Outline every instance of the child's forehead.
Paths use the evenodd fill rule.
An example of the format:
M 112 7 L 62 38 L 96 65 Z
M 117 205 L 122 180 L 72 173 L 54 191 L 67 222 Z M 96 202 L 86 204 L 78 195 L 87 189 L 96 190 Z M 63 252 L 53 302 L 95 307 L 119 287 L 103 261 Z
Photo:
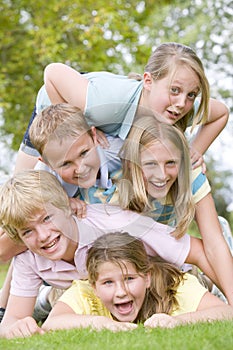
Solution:
M 26 215 L 25 216 L 23 220 L 21 220 L 21 224 L 19 228 L 20 229 L 30 226 L 32 226 L 37 223 L 43 221 L 46 216 L 50 216 L 53 215 L 54 221 L 57 216 L 56 214 L 59 213 L 59 218 L 63 218 L 63 211 L 58 208 L 49 202 L 38 202 L 36 206 L 36 203 L 35 206 L 31 208 L 30 214 Z
M 188 82 L 192 83 L 192 88 L 195 89 L 199 89 L 200 87 L 200 80 L 198 75 L 194 69 L 189 65 L 186 63 L 175 63 L 174 66 L 170 67 L 167 73 L 167 78 L 170 82 L 170 84 L 178 83 L 181 84 L 188 81 Z
M 153 154 L 156 152 L 161 152 L 162 149 L 169 153 L 170 154 L 175 156 L 179 155 L 180 157 L 180 150 L 177 144 L 175 144 L 171 141 L 167 139 L 156 139 L 141 147 L 140 152 L 141 154 L 147 152 L 145 153 L 149 153 Z
M 87 147 L 93 147 L 94 142 L 90 134 L 86 132 L 86 133 L 83 134 L 70 137 L 67 136 L 61 139 L 57 139 L 59 138 L 49 140 L 49 141 L 46 146 L 43 153 L 43 157 L 45 158 L 51 163 L 52 167 L 56 167 L 57 164 L 60 164 L 61 161 L 70 157 L 70 152 L 72 155 L 74 151 L 76 155 L 77 154 Z
M 115 269 L 122 271 L 120 272 L 124 274 L 133 273 L 137 273 L 135 265 L 131 262 L 127 260 L 123 259 L 115 259 L 113 260 L 109 259 L 111 260 L 101 262 L 98 267 L 98 272 L 100 273 L 105 272 L 110 272 L 110 274 L 113 270 L 117 270 Z
M 46 148 L 47 147 L 50 145 L 56 145 L 62 147 L 64 147 L 64 145 L 69 145 L 70 147 L 74 144 L 80 144 L 80 146 L 84 144 L 85 142 L 89 142 L 93 139 L 90 133 L 86 131 L 87 132 L 76 132 L 72 134 L 67 134 L 63 136 L 65 137 L 53 137 L 48 140 L 47 144 Z

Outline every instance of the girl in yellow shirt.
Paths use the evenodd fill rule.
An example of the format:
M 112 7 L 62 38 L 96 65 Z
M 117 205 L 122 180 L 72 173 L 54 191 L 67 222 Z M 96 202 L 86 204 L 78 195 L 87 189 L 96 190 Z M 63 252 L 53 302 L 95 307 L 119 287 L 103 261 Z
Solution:
M 174 327 L 181 324 L 227 319 L 233 319 L 233 308 L 206 290 L 193 275 L 184 274 L 171 264 L 164 261 L 157 257 L 149 257 L 146 253 L 142 241 L 131 236 L 127 233 L 108 233 L 98 238 L 88 252 L 87 259 L 87 266 L 89 281 L 74 281 L 73 285 L 65 292 L 56 304 L 42 327 L 46 331 L 50 330 L 89 327 L 99 330 L 105 328 L 112 330 L 128 330 L 136 328 L 138 323 L 144 323 L 144 327 Z

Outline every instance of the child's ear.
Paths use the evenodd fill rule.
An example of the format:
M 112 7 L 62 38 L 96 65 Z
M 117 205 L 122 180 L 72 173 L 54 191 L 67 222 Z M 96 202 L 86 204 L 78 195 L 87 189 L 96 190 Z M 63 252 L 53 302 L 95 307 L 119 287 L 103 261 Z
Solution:
M 151 274 L 149 271 L 145 277 L 145 280 L 146 288 L 149 288 L 151 284 Z
M 45 160 L 43 157 L 39 156 L 38 159 L 38 161 L 40 161 L 46 164 L 47 165 L 49 165 Z
M 97 136 L 96 129 L 93 125 L 91 128 L 91 132 L 94 144 L 97 145 L 98 144 L 97 140 Z
M 151 88 L 153 80 L 151 75 L 152 74 L 148 72 L 144 72 L 143 77 L 143 85 L 144 89 L 148 90 L 149 92 L 151 89 Z

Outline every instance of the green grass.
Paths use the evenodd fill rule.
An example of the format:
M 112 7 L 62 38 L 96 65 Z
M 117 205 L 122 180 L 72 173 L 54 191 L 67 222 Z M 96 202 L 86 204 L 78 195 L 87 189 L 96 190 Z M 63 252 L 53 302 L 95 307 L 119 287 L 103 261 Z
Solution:
M 9 264 L 0 264 L 0 287 L 2 286 L 4 281 L 5 277 Z
M 216 322 L 211 324 L 201 324 L 189 326 L 183 326 L 170 330 L 160 329 L 146 330 L 142 327 L 131 332 L 121 332 L 115 333 L 108 331 L 95 332 L 86 329 L 82 330 L 59 331 L 48 333 L 44 335 L 35 335 L 29 338 L 8 340 L 4 339 L 0 339 L 0 348 L 6 350 L 38 350 L 75 350 L 127 350 L 153 350 L 177 350 L 175 349 L 184 350 L 233 350 L 233 344 L 232 332 L 233 322 Z

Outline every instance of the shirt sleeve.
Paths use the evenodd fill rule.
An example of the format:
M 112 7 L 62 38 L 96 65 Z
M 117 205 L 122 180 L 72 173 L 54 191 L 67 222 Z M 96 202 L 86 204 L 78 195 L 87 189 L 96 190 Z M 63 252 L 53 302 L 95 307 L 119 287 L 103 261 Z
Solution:
M 209 193 L 211 192 L 211 188 L 208 180 L 205 174 L 202 173 L 202 169 L 203 168 L 199 167 L 191 171 L 192 190 L 193 197 L 194 201 L 194 203 L 197 203 L 202 199 Z
M 33 259 L 33 255 L 30 251 L 26 251 L 14 257 L 13 262 L 13 271 L 11 285 L 10 294 L 17 296 L 28 297 L 34 297 L 38 295 L 39 288 L 42 284 L 42 280 L 40 276 L 34 272 L 34 268 L 35 264 Z
M 88 281 L 78 280 L 74 280 L 72 285 L 58 300 L 68 305 L 76 314 L 83 315 L 93 315 L 104 316 L 112 318 L 110 313 L 102 303 L 100 299 L 96 296 L 91 286 Z
M 201 285 L 195 276 L 188 273 L 186 273 L 183 280 L 178 288 L 176 296 L 179 306 L 175 309 L 173 310 L 172 315 L 173 316 L 179 315 L 185 313 L 192 312 L 196 311 L 200 303 L 202 298 L 207 291 L 205 287 Z
M 48 96 L 47 92 L 45 88 L 45 85 L 43 85 L 40 89 L 37 95 L 36 102 L 36 114 L 39 114 L 42 110 L 46 108 L 52 104 Z

